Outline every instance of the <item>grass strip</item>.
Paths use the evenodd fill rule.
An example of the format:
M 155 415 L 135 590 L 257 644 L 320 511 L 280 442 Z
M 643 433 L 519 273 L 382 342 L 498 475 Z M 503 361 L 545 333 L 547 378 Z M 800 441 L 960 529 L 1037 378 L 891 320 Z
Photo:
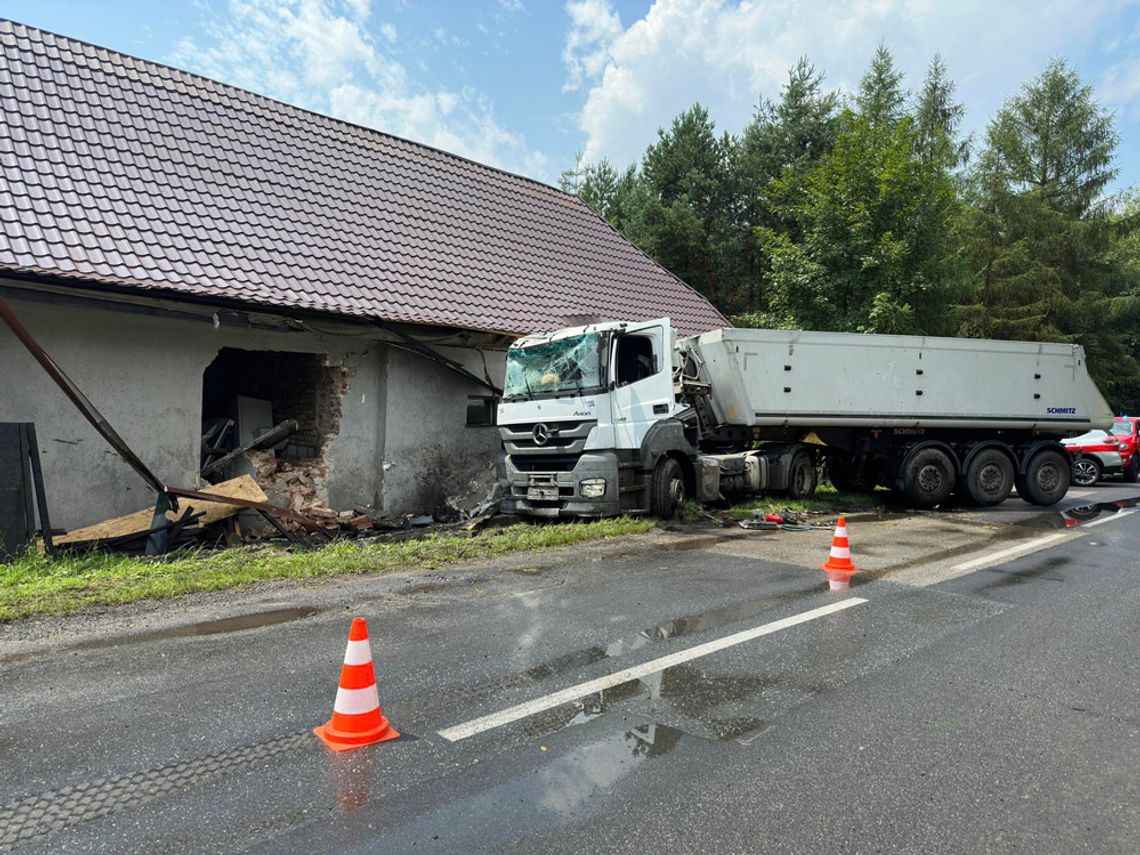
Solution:
M 412 541 L 364 543 L 344 539 L 320 548 L 293 550 L 276 546 L 224 550 L 215 552 L 185 551 L 161 558 L 131 557 L 90 552 L 48 556 L 30 552 L 0 567 L 0 622 L 25 617 L 73 613 L 86 607 L 112 605 L 239 587 L 270 579 L 306 579 L 382 572 L 394 569 L 426 569 L 517 552 L 573 544 L 650 531 L 656 524 L 651 520 L 624 517 L 590 522 L 551 524 L 518 524 L 468 537 L 438 535 Z

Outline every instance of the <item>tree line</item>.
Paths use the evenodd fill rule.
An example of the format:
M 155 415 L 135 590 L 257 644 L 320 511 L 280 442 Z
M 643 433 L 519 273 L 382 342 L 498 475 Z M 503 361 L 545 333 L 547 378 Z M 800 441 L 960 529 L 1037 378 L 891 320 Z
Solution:
M 1093 377 L 1117 411 L 1140 411 L 1140 202 L 1128 193 L 1110 194 L 1119 138 L 1112 115 L 1064 59 L 1055 59 L 1002 105 L 979 140 L 962 134 L 963 109 L 944 61 L 935 55 L 918 91 L 908 91 L 890 50 L 880 45 L 855 92 L 848 97 L 826 87 L 824 76 L 805 59 L 793 66 L 776 100 L 762 99 L 742 134 L 717 133 L 714 121 L 699 103 L 677 116 L 639 160 L 621 172 L 607 160 L 578 164 L 562 174 L 562 188 L 577 194 L 626 237 L 705 296 L 738 326 L 1076 342 L 1085 347 Z

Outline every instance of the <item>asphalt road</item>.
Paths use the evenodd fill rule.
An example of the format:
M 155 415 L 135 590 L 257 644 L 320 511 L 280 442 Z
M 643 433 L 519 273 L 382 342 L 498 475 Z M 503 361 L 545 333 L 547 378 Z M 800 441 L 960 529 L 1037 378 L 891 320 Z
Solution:
M 251 629 L 230 623 L 200 637 L 170 632 L 69 645 L 64 637 L 38 653 L 0 654 L 0 840 L 22 852 L 169 851 L 537 852 L 1135 852 L 1140 850 L 1140 570 L 1140 514 L 1090 514 L 1030 555 L 914 585 L 881 574 L 841 595 L 825 591 L 822 574 L 788 563 L 708 551 L 706 538 L 684 548 L 445 580 L 400 594 L 360 592 L 334 608 L 282 610 Z M 368 618 L 384 711 L 404 737 L 382 745 L 333 755 L 310 732 L 330 711 L 351 616 Z M 541 699 L 628 669 L 635 675 L 561 704 Z M 1097 500 L 1138 495 L 1136 488 L 1098 488 Z M 1011 503 L 1000 513 L 1039 522 L 1042 515 Z M 500 714 L 528 701 L 538 708 L 511 720 Z

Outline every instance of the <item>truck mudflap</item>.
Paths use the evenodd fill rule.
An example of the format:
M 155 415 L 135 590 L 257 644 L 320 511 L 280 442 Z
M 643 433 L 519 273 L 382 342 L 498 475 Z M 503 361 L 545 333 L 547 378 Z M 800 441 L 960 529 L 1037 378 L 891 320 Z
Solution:
M 613 451 L 584 452 L 569 470 L 543 470 L 538 460 L 530 457 L 525 469 L 516 466 L 510 455 L 503 456 L 501 464 L 505 482 L 504 496 L 501 505 L 503 512 L 543 518 L 576 517 L 602 517 L 615 516 L 621 513 L 618 457 Z

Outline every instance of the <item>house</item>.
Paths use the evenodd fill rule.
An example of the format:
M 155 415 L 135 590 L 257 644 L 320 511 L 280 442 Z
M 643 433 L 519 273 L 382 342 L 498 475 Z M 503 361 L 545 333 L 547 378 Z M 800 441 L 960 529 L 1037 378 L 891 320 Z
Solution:
M 438 150 L 304 110 L 188 73 L 9 21 L 0 23 L 0 296 L 151 469 L 169 484 L 194 486 L 200 469 L 204 427 L 247 436 L 290 417 L 300 428 L 260 466 L 258 476 L 280 500 L 389 512 L 422 509 L 486 492 L 500 441 L 493 424 L 495 387 L 501 386 L 505 349 L 514 336 L 597 319 L 672 317 L 683 334 L 725 324 L 713 306 L 630 244 L 578 199 L 549 186 Z M 54 525 L 71 527 L 139 509 L 154 501 L 151 492 L 81 417 L 5 327 L 0 328 L 0 421 L 35 422 Z

